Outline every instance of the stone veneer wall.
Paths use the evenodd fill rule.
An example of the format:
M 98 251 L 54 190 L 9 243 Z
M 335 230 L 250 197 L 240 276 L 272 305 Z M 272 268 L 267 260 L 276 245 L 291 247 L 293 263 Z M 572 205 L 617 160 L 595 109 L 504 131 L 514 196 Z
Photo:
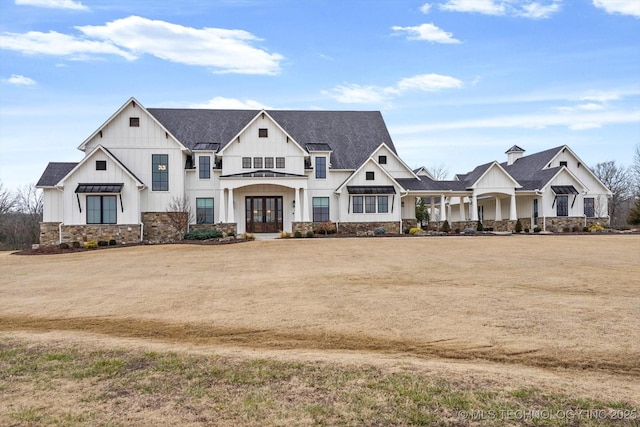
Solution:
M 314 227 L 314 226 L 313 222 L 292 222 L 292 232 L 294 233 L 299 232 L 303 234 L 301 235 L 306 235 L 309 231 L 313 231 Z
M 80 225 L 62 225 L 60 228 L 60 223 L 56 222 L 43 222 L 40 226 L 40 244 L 43 246 L 56 246 L 62 243 L 82 242 L 93 241 L 108 241 L 113 239 L 119 244 L 123 243 L 134 244 L 140 242 L 140 224 L 102 224 Z M 60 230 L 61 232 L 61 242 L 60 239 Z
M 363 234 L 367 232 L 373 232 L 376 228 L 380 227 L 384 227 L 387 234 L 400 234 L 400 226 L 399 222 L 393 221 L 395 222 L 342 222 L 338 223 L 338 233 L 343 233 L 354 234 L 358 235 Z
M 54 246 L 59 244 L 59 228 L 60 222 L 40 222 L 40 236 L 39 241 L 41 246 Z
M 237 233 L 237 223 L 219 223 L 215 224 L 191 224 L 189 227 L 189 231 L 203 231 L 215 229 L 219 230 L 226 236 L 231 234 L 236 235 Z
M 403 228 L 403 232 L 407 232 L 412 228 L 416 228 L 418 227 L 418 223 L 417 219 L 413 218 L 415 219 L 402 219 Z
M 546 219 L 546 231 L 555 232 L 561 232 L 572 231 L 575 226 L 581 230 L 585 225 L 585 217 L 554 217 Z M 610 218 L 607 217 L 603 218 L 586 218 L 586 227 L 596 224 L 599 224 L 603 226 L 608 226 L 610 222 Z M 543 219 L 538 217 L 538 225 L 541 229 L 543 225 Z
M 169 243 L 182 239 L 180 233 L 172 224 L 167 213 L 165 212 L 142 212 L 142 221 L 144 225 L 144 241 L 150 243 Z

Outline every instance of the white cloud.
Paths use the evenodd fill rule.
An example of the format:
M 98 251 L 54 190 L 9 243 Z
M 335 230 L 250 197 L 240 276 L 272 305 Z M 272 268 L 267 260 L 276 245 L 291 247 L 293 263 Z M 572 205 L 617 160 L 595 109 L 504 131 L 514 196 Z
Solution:
M 79 26 L 75 28 L 83 34 L 81 37 L 53 32 L 3 33 L 0 37 L 0 47 L 7 49 L 20 51 L 26 54 L 37 54 L 64 56 L 85 60 L 103 54 L 119 55 L 128 60 L 134 60 L 145 53 L 164 60 L 190 65 L 210 67 L 219 73 L 260 74 L 274 75 L 280 73 L 280 62 L 284 57 L 253 46 L 252 42 L 261 40 L 247 31 L 212 28 L 197 29 L 161 21 L 131 16 L 126 18 L 116 20 L 101 26 Z
M 417 26 L 404 27 L 398 26 L 393 26 L 391 30 L 398 32 L 405 32 L 409 35 L 406 37 L 410 40 L 424 40 L 436 43 L 451 44 L 455 44 L 460 43 L 460 41 L 452 37 L 452 33 L 446 32 L 431 23 L 427 23 Z
M 560 9 L 560 3 L 556 2 L 546 5 L 536 2 L 531 2 L 533 3 L 526 4 L 522 6 L 522 10 L 518 14 L 521 16 L 536 19 L 541 19 L 550 17 L 552 14 L 557 13 Z
M 271 108 L 257 101 L 247 99 L 243 101 L 235 98 L 215 97 L 203 103 L 189 105 L 189 108 L 212 109 L 247 109 L 252 110 L 271 109 Z
M 26 54 L 32 55 L 39 54 L 43 55 L 68 56 L 74 59 L 87 59 L 89 55 L 109 54 L 121 56 L 128 60 L 132 60 L 136 59 L 136 55 L 126 51 L 108 42 L 84 39 L 52 31 L 47 33 L 32 31 L 30 32 L 21 34 L 15 33 L 3 33 L 0 36 L 0 46 L 4 49 L 19 51 Z
M 440 9 L 449 11 L 462 12 L 469 12 L 493 15 L 503 15 L 505 12 L 505 6 L 502 1 L 486 0 L 448 0 L 445 4 L 440 5 Z
M 629 15 L 640 18 L 640 1 L 636 0 L 593 0 L 594 7 L 603 8 L 606 12 L 611 14 L 616 13 L 622 14 Z
M 601 110 L 605 108 L 602 104 L 592 103 L 585 103 L 587 104 L 582 104 L 577 107 L 578 109 L 588 111 L 596 111 Z
M 620 100 L 621 96 L 620 92 L 616 91 L 591 91 L 586 95 L 580 96 L 579 99 L 581 101 L 589 101 L 602 102 L 600 103 L 611 101 Z
M 460 88 L 463 86 L 463 82 L 450 76 L 447 76 L 435 74 L 424 74 L 402 79 L 398 82 L 397 86 L 398 90 L 403 91 L 417 90 L 420 91 L 432 92 L 439 91 L 443 89 Z
M 28 77 L 26 77 L 22 75 L 12 74 L 12 76 L 8 79 L 2 79 L 6 82 L 13 85 L 24 86 L 31 86 L 36 85 L 36 81 Z
M 547 18 L 560 11 L 562 0 L 544 0 L 540 1 L 522 0 L 448 0 L 440 5 L 440 9 L 446 11 L 476 13 L 499 16 L 507 15 L 518 16 L 535 19 Z
M 373 104 L 386 102 L 388 98 L 388 92 L 383 88 L 375 86 L 361 86 L 357 84 L 351 84 L 345 83 L 345 84 L 337 86 L 329 91 L 322 91 L 322 94 L 330 97 L 341 103 L 350 103 Z
M 67 0 L 15 0 L 15 4 L 48 8 L 70 9 L 73 10 L 88 10 L 90 9 L 79 1 Z
M 587 112 L 576 112 L 572 114 L 536 114 L 492 117 L 472 120 L 468 120 L 398 127 L 393 129 L 394 134 L 410 134 L 435 131 L 468 129 L 507 128 L 542 129 L 553 126 L 563 126 L 573 130 L 580 130 L 591 129 L 611 124 L 640 123 L 640 111 L 613 111 L 599 113 Z
M 432 6 L 430 3 L 426 3 L 420 7 L 420 11 L 425 14 L 427 14 L 429 13 Z
M 322 94 L 330 97 L 341 103 L 355 103 L 370 104 L 383 103 L 388 101 L 392 98 L 411 91 L 432 92 L 436 92 L 444 89 L 461 88 L 463 85 L 462 81 L 449 76 L 434 74 L 424 74 L 401 79 L 395 86 L 384 87 L 376 86 L 363 86 L 356 84 L 345 84 L 337 86 L 329 91 L 323 91 Z

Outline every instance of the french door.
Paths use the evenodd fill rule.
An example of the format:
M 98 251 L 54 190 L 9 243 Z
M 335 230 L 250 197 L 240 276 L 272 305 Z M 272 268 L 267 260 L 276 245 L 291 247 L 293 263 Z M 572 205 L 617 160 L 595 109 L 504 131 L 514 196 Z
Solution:
M 281 196 L 263 197 L 255 197 L 251 196 L 245 198 L 246 214 L 246 230 L 250 233 L 276 233 L 283 230 L 283 205 Z

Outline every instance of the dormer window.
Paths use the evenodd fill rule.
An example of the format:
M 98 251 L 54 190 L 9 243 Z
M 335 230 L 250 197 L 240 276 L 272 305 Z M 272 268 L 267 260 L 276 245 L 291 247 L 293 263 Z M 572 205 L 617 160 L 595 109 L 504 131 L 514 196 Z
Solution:
M 105 171 L 107 168 L 107 162 L 104 160 L 97 160 L 96 163 L 96 170 Z
M 366 179 L 367 181 L 371 180 L 371 181 L 375 180 L 375 172 L 371 171 L 367 171 L 366 174 Z
M 140 121 L 139 117 L 130 117 L 129 120 L 129 126 L 132 127 L 139 127 L 140 125 Z
M 259 137 L 262 138 L 267 138 L 268 136 L 268 129 L 266 128 L 259 128 Z

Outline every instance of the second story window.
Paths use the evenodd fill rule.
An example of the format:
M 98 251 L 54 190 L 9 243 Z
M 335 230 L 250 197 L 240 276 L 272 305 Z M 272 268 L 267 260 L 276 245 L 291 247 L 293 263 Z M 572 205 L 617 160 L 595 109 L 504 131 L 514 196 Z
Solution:
M 316 157 L 315 162 L 315 175 L 316 179 L 325 179 L 326 177 L 326 157 Z
M 276 168 L 285 168 L 285 157 L 276 157 Z
M 152 191 L 169 191 L 169 183 L 168 154 L 152 154 Z
M 268 129 L 266 128 L 259 128 L 259 137 L 262 138 L 267 138 L 268 136 Z
M 372 171 L 367 171 L 366 174 L 366 181 L 375 180 L 375 173 Z
M 211 170 L 210 157 L 211 156 L 199 156 L 199 178 L 202 179 L 210 179 Z
M 140 125 L 140 121 L 139 117 L 130 117 L 129 120 L 129 126 L 132 127 L 139 127 Z
M 387 164 L 387 156 L 385 155 L 379 155 L 378 158 L 378 163 L 381 164 Z
M 242 157 L 242 168 L 246 169 L 250 169 L 252 164 L 252 160 L 251 157 Z
M 262 169 L 263 165 L 263 158 L 261 157 L 254 157 L 253 160 L 253 165 L 254 169 Z
M 264 167 L 267 169 L 273 169 L 274 167 L 274 158 L 272 157 L 265 157 L 264 160 Z
M 107 168 L 107 162 L 104 160 L 97 160 L 96 163 L 96 170 L 106 170 Z

